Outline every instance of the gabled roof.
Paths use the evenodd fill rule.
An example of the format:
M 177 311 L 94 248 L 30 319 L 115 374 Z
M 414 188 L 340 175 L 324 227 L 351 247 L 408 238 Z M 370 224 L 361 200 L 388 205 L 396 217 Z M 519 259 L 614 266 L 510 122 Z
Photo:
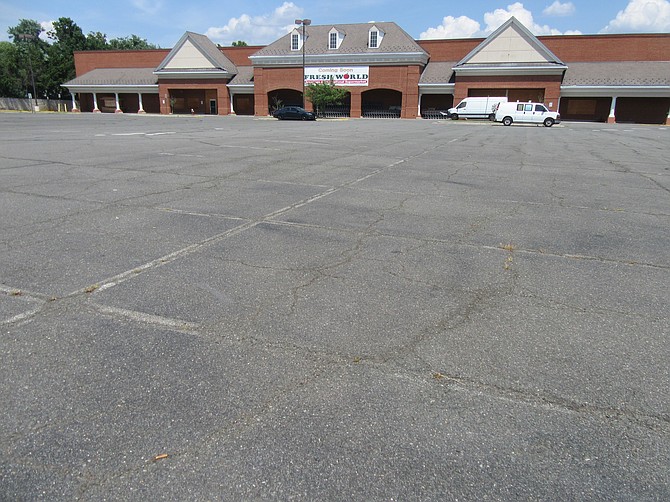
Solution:
M 453 67 L 455 63 L 451 62 L 436 62 L 430 61 L 426 66 L 420 77 L 419 85 L 454 84 L 454 74 Z
M 208 37 L 192 32 L 186 32 L 170 52 L 155 70 L 156 75 L 173 75 L 188 74 L 191 78 L 201 73 L 201 76 L 231 76 L 237 73 L 237 68 L 219 49 Z
M 359 63 L 364 64 L 382 64 L 396 62 L 425 64 L 429 56 L 414 39 L 394 22 L 377 22 L 375 23 L 311 25 L 305 27 L 307 39 L 304 46 L 307 64 Z M 302 60 L 302 51 L 291 51 L 291 32 L 284 36 L 255 53 L 250 58 L 255 66 L 266 65 L 294 65 Z M 368 47 L 369 31 L 374 26 L 385 33 L 379 47 L 373 48 Z M 345 35 L 339 47 L 335 49 L 328 49 L 329 34 L 333 28 Z M 297 28 L 301 34 L 303 28 Z
M 470 70 L 481 71 L 485 69 L 492 70 L 499 68 L 504 71 L 508 71 L 513 68 L 519 69 L 526 68 L 530 71 L 554 68 L 558 70 L 566 70 L 566 65 L 541 42 L 523 25 L 514 17 L 512 17 L 502 25 L 453 67 L 456 72 Z
M 238 72 L 232 80 L 228 84 L 228 86 L 249 86 L 253 87 L 254 72 L 252 66 L 237 66 Z

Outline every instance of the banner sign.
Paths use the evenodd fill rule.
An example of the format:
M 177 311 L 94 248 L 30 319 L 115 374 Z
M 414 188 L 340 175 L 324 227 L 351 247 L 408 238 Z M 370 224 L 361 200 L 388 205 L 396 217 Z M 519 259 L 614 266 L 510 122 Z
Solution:
M 337 86 L 368 86 L 369 76 L 369 66 L 340 67 L 336 66 L 331 66 L 327 67 L 305 67 L 304 81 L 305 85 L 321 83 L 327 83 L 331 81 Z

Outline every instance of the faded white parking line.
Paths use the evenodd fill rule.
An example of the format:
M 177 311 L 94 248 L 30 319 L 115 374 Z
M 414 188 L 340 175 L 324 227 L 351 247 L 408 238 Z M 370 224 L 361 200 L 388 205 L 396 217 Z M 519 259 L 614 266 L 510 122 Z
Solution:
M 179 319 L 167 318 L 162 316 L 154 315 L 142 312 L 103 305 L 93 302 L 92 301 L 89 305 L 104 314 L 107 314 L 115 317 L 118 316 L 148 324 L 160 326 L 181 331 L 197 331 L 200 327 L 198 324 Z
M 159 155 L 168 156 L 191 157 L 189 158 L 205 158 L 205 156 L 204 155 L 194 154 L 178 154 L 167 152 L 160 152 Z
M 145 136 L 149 137 L 154 136 L 167 135 L 178 134 L 175 132 L 169 131 L 167 132 L 156 132 L 152 133 L 142 132 L 115 133 L 107 134 L 103 133 L 95 134 L 94 137 L 103 137 L 112 136 L 118 137 L 141 136 Z

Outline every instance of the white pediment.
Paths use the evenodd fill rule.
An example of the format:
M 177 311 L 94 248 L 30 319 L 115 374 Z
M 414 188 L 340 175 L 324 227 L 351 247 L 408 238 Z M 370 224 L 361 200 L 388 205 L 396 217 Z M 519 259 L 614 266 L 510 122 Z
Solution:
M 536 37 L 513 16 L 472 51 L 468 55 L 455 65 L 454 69 L 460 71 L 480 67 L 521 67 L 525 65 L 565 68 L 564 63 L 554 54 Z
M 186 40 L 172 56 L 169 62 L 163 67 L 166 69 L 189 69 L 196 68 L 200 69 L 209 68 L 215 68 L 211 61 L 189 40 Z
M 468 63 L 476 64 L 495 63 L 537 63 L 550 62 L 546 55 L 539 52 L 537 46 L 529 41 L 516 29 L 514 25 L 509 25 L 506 29 L 499 34 L 496 38 L 492 40 L 468 61 Z

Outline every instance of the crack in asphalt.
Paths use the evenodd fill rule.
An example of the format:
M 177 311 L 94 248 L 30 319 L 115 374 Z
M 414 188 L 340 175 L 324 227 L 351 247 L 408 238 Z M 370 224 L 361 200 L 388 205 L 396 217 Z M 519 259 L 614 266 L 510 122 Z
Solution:
M 273 342 L 259 337 L 247 336 L 240 338 L 228 336 L 227 341 L 276 353 L 292 355 L 319 365 L 300 377 L 276 388 L 265 400 L 248 408 L 197 442 L 170 453 L 171 458 L 194 455 L 205 446 L 240 435 L 259 424 L 263 419 L 275 413 L 276 406 L 300 389 L 330 377 L 329 368 L 361 364 L 388 376 L 390 367 L 404 376 L 429 384 L 440 384 L 446 392 L 454 391 L 487 396 L 561 413 L 568 412 L 592 415 L 612 423 L 631 422 L 666 435 L 670 421 L 668 415 L 624 408 L 596 406 L 567 399 L 550 393 L 492 384 L 437 370 L 419 356 L 419 346 L 471 322 L 474 316 L 490 309 L 499 301 L 514 295 L 523 295 L 528 292 L 518 290 L 519 273 L 515 261 L 502 276 L 501 284 L 466 292 L 454 311 L 437 322 L 425 327 L 407 343 L 376 355 L 362 357 L 354 363 L 352 354 L 310 349 L 297 344 Z M 147 272 L 197 252 L 210 245 L 263 224 L 301 226 L 313 228 L 329 227 L 280 221 L 279 217 L 294 209 L 302 207 L 346 188 L 350 188 L 386 170 L 404 165 L 412 156 L 376 170 L 362 177 L 334 187 L 322 186 L 319 193 L 255 219 L 241 219 L 238 226 L 103 280 L 92 291 L 90 286 L 71 292 L 52 305 L 49 301 L 54 299 L 40 293 L 20 291 L 28 300 L 42 302 L 40 306 L 4 323 L 19 324 L 67 305 L 72 308 L 83 307 L 109 318 L 134 322 L 167 330 L 211 339 L 224 337 L 218 323 L 195 323 L 97 303 L 97 294 Z M 362 230 L 334 229 L 354 236 L 355 240 L 335 258 L 318 266 L 290 268 L 261 266 L 239 260 L 225 260 L 247 267 L 311 273 L 310 277 L 291 289 L 292 301 L 288 309 L 290 316 L 298 311 L 301 294 L 324 278 L 338 278 L 334 271 L 359 259 L 367 241 L 379 237 L 399 237 L 376 228 L 391 212 L 402 211 L 407 201 L 420 194 L 409 191 L 406 198 L 390 207 L 377 210 L 377 217 Z M 428 244 L 437 243 L 481 249 L 495 250 L 508 259 L 518 254 L 546 255 L 566 259 L 588 260 L 669 270 L 669 266 L 598 257 L 555 253 L 539 250 L 514 248 L 507 249 L 464 242 L 501 215 L 497 214 L 476 219 L 455 242 L 437 239 L 403 237 L 416 250 Z M 94 488 L 104 486 L 130 473 L 150 468 L 150 459 L 139 459 L 124 469 L 119 469 L 85 480 L 79 487 L 79 496 L 84 497 Z M 432 287 L 442 286 L 408 276 L 402 262 L 403 274 L 387 271 L 392 276 Z M 423 368 L 410 369 L 400 364 L 408 355 L 423 361 Z M 26 434 L 63 425 L 62 421 L 27 430 Z M 11 297 L 18 290 L 2 284 L 0 292 Z M 30 458 L 9 457 L 30 466 Z M 520 209 L 518 205 L 508 210 L 508 216 L 516 214 Z M 166 208 L 156 208 L 165 211 L 192 213 Z M 52 465 L 39 464 L 39 468 L 58 468 Z M 560 206 L 565 202 L 558 196 Z M 88 418 L 100 416 L 97 412 Z M 501 267 L 497 260 L 493 266 Z M 568 308 L 572 306 L 554 303 Z

